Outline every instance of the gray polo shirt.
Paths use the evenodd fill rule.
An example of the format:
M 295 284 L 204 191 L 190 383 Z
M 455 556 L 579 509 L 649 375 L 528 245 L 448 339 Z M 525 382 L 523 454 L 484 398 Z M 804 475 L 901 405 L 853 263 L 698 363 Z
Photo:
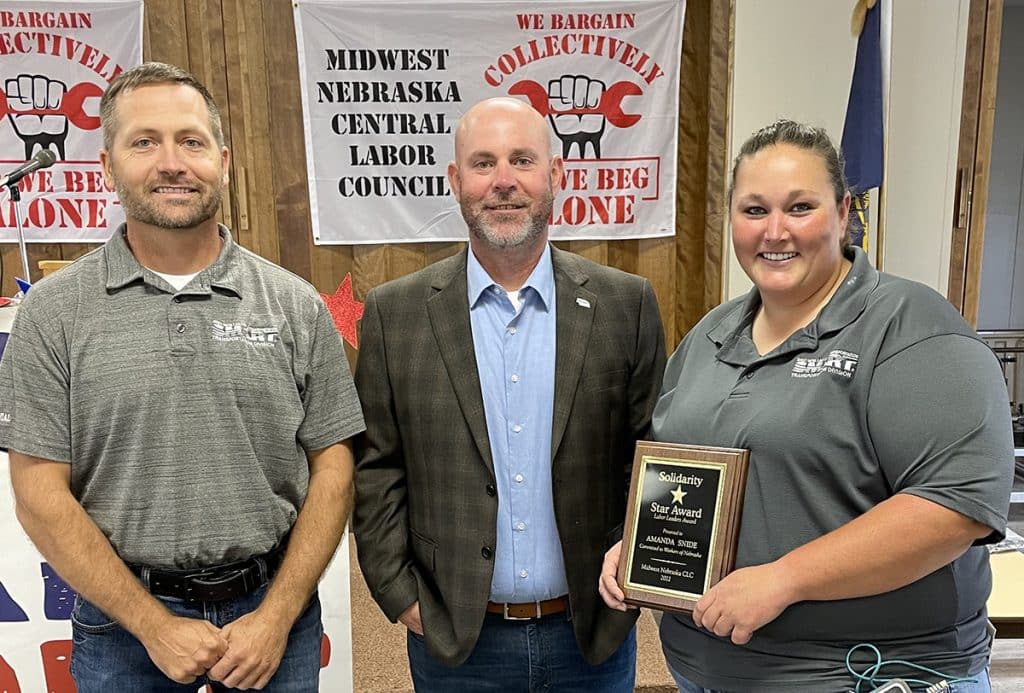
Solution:
M 235 244 L 226 228 L 220 228 L 223 247 L 218 259 L 179 291 L 139 264 L 126 244 L 123 226 L 107 244 L 33 287 L 19 309 L 0 368 L 0 445 L 32 456 L 71 464 L 71 490 L 125 562 L 180 568 L 216 565 L 268 552 L 292 526 L 306 494 L 309 474 L 305 450 L 319 450 L 363 431 L 363 419 L 339 335 L 318 292 L 307 282 Z
M 895 493 L 910 493 L 951 508 L 992 528 L 991 541 L 1003 536 L 1013 462 L 1006 390 L 995 358 L 945 299 L 925 286 L 877 272 L 857 250 L 852 270 L 817 319 L 765 356 L 759 356 L 751 338 L 751 323 L 760 301 L 756 291 L 714 309 L 691 331 L 670 360 L 652 424 L 658 440 L 747 448 L 751 453 L 737 560 L 738 567 L 765 564 L 852 520 Z M 660 631 L 671 666 L 705 687 L 730 691 L 844 691 L 856 684 L 844 665 L 848 648 L 861 642 L 877 644 L 885 659 L 906 659 L 957 676 L 982 669 L 988 653 L 985 603 L 992 585 L 986 549 L 978 545 L 951 564 L 899 590 L 871 597 L 794 604 L 755 634 L 749 645 L 739 646 L 695 628 L 689 616 L 665 616 Z M 908 675 L 907 669 L 885 668 L 884 676 Z M 857 668 L 864 672 L 867 659 L 859 658 Z

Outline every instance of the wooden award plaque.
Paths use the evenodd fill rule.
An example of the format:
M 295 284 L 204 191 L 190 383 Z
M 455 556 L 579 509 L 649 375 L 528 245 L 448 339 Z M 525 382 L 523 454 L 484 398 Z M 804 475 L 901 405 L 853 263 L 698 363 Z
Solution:
M 628 604 L 664 610 L 692 611 L 697 600 L 734 568 L 749 456 L 748 450 L 639 441 L 636 446 L 622 547 L 617 577 Z

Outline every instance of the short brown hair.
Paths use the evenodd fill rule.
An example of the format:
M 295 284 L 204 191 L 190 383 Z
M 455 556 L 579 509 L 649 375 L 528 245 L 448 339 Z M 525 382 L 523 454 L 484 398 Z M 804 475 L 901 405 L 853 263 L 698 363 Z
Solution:
M 176 66 L 159 62 L 147 62 L 122 72 L 111 83 L 102 96 L 100 104 L 100 118 L 102 123 L 104 148 L 109 151 L 112 147 L 118 126 L 115 107 L 117 98 L 121 93 L 133 90 L 142 86 L 156 84 L 182 84 L 195 89 L 204 99 L 208 112 L 210 129 L 218 145 L 222 147 L 225 145 L 219 110 L 212 96 L 203 84 L 191 74 Z

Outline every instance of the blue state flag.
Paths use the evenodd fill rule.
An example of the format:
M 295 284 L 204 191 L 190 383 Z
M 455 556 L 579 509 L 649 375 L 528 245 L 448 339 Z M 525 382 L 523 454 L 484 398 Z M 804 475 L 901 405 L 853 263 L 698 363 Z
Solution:
M 856 57 L 841 144 L 845 162 L 845 171 L 853 196 L 850 213 L 850 227 L 853 244 L 867 249 L 869 190 L 881 186 L 883 178 L 883 155 L 884 149 L 881 46 L 881 0 L 877 0 L 867 11 L 863 29 L 858 40 Z

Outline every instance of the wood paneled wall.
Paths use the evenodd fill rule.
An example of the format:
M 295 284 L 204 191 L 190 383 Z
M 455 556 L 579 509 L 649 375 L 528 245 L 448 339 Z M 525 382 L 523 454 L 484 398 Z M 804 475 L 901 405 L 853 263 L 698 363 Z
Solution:
M 224 129 L 232 154 L 231 181 L 221 216 L 244 246 L 310 280 L 321 292 L 332 293 L 350 271 L 357 299 L 377 284 L 416 270 L 459 250 L 461 243 L 433 243 L 343 246 L 315 246 L 312 240 L 292 3 L 288 0 L 145 0 L 144 59 L 175 63 L 193 72 L 211 91 L 221 108 Z M 721 300 L 722 238 L 727 142 L 727 100 L 730 65 L 732 11 L 731 0 L 689 0 L 684 30 L 680 104 L 677 236 L 670 238 L 610 242 L 586 241 L 558 244 L 596 261 L 649 277 L 657 293 L 670 350 L 702 315 Z M 36 264 L 39 259 L 74 259 L 92 247 L 84 244 L 30 244 L 30 262 L 35 280 L 39 277 Z M 12 296 L 14 268 L 21 268 L 16 244 L 2 246 L 5 275 L 1 291 Z

